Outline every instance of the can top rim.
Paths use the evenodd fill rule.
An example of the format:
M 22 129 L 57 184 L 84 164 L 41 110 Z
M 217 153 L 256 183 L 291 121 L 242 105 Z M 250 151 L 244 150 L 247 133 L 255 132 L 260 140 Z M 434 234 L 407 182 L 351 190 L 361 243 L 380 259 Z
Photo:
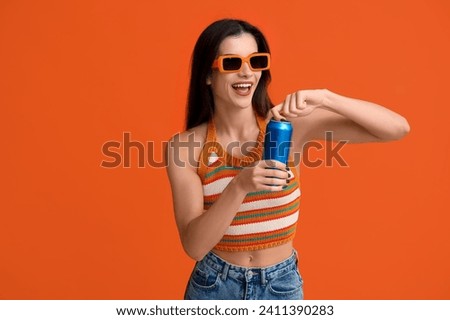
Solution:
M 279 122 L 286 123 L 290 123 L 290 121 L 284 119 L 276 120 L 273 116 L 270 120 L 270 121 Z

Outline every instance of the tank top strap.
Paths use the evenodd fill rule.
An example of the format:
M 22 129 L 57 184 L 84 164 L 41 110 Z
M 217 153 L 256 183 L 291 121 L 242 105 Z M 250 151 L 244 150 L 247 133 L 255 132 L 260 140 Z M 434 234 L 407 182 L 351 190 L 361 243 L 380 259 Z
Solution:
M 211 117 L 208 122 L 207 127 L 207 136 L 205 142 L 216 142 L 216 131 L 214 123 L 212 117 Z
M 264 141 L 266 129 L 266 122 L 264 118 L 258 115 L 256 116 L 259 129 L 259 134 L 257 140 L 258 144 L 261 144 L 261 147 Z

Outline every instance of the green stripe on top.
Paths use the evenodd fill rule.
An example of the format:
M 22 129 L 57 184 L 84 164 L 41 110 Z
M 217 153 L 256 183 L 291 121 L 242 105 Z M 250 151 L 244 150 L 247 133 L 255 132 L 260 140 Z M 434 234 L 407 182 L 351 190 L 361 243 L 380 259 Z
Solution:
M 286 189 L 284 189 L 281 191 L 275 191 L 261 190 L 263 191 L 252 192 L 248 193 L 244 199 L 243 203 L 246 203 L 252 201 L 250 197 L 254 197 L 264 195 L 269 195 L 273 196 L 275 194 L 279 192 L 284 192 L 282 193 L 288 192 L 297 187 L 298 187 L 298 183 L 297 182 L 293 182 L 288 185 Z M 213 201 L 204 201 L 204 205 L 206 206 L 210 206 L 215 202 Z M 267 199 L 269 198 L 268 196 Z M 260 199 L 263 200 L 265 199 Z M 259 200 L 254 200 L 257 201 Z
M 274 215 L 292 210 L 299 207 L 299 202 L 295 199 L 293 204 L 287 207 L 284 206 L 284 207 L 275 211 L 272 211 L 264 213 L 251 213 L 253 214 L 235 216 L 233 220 L 233 221 L 237 221 L 259 217 L 263 217 L 267 216 Z
M 235 171 L 239 171 L 243 169 L 240 167 L 225 166 L 221 166 L 213 170 L 212 171 L 205 174 L 205 180 L 218 173 L 225 170 Z
M 286 188 L 280 191 L 276 191 L 264 190 L 253 192 L 248 193 L 246 197 L 258 196 L 262 195 L 271 194 L 273 195 L 276 192 L 284 192 L 289 191 L 297 187 L 298 185 L 298 184 L 295 180 L 295 182 L 288 184 Z
M 241 239 L 243 238 L 238 239 L 234 239 L 226 238 L 226 235 L 225 237 L 221 239 L 221 243 L 239 243 L 265 241 L 270 239 L 279 238 L 283 238 L 294 233 L 295 231 L 295 225 L 293 225 L 287 230 L 281 233 L 276 233 L 271 235 L 261 236 L 256 236 L 251 238 Z

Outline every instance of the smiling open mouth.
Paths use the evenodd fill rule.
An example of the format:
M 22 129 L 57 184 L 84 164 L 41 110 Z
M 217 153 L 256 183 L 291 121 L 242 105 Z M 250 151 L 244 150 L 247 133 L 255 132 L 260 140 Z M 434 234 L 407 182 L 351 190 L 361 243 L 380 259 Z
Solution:
M 238 94 L 243 95 L 249 94 L 251 90 L 252 84 L 253 83 L 235 83 L 237 84 L 233 84 L 232 87 Z

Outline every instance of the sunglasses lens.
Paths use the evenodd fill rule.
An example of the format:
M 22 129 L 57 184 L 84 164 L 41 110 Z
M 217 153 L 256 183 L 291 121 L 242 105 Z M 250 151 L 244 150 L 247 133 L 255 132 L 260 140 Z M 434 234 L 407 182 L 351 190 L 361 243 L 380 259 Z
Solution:
M 224 58 L 223 61 L 222 65 L 224 70 L 230 71 L 234 70 L 238 70 L 241 68 L 242 60 L 243 59 L 235 57 L 232 57 L 228 58 Z
M 255 56 L 250 58 L 250 63 L 253 69 L 262 69 L 267 68 L 268 64 L 268 56 Z

